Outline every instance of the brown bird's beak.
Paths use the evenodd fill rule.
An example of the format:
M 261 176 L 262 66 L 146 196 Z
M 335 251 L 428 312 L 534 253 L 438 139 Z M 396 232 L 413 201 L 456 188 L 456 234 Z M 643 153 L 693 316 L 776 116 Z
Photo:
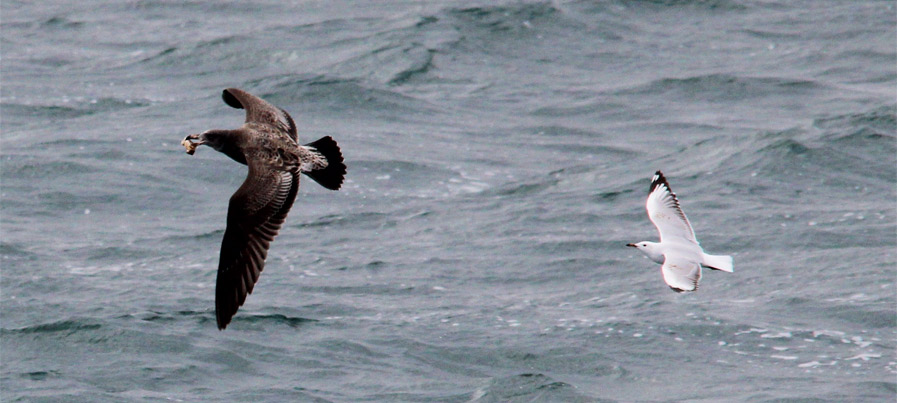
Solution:
M 627 247 L 637 247 L 637 245 L 630 243 L 626 244 Z
M 194 154 L 196 147 L 203 144 L 201 141 L 193 142 L 190 140 L 198 140 L 200 135 L 194 134 L 186 136 L 182 141 L 181 145 L 185 147 L 187 154 L 192 155 Z

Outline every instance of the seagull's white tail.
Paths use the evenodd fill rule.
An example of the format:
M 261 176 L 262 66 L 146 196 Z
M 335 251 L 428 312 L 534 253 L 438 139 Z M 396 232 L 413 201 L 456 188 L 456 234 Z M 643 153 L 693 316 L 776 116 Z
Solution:
M 733 257 L 726 255 L 710 255 L 705 253 L 703 256 L 703 260 L 702 265 L 715 270 L 719 270 L 729 272 L 734 272 L 733 263 Z

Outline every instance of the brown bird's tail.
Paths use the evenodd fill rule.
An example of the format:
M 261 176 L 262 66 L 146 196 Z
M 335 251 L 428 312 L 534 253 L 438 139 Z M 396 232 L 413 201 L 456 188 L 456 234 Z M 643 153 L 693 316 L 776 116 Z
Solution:
M 329 135 L 304 146 L 314 148 L 316 152 L 324 156 L 328 163 L 327 167 L 303 173 L 324 187 L 331 190 L 336 190 L 340 189 L 347 171 L 339 146 Z

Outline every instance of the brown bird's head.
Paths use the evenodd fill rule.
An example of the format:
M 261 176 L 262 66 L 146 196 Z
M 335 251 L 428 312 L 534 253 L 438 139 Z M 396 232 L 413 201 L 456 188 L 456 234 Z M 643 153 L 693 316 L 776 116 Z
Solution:
M 181 145 L 185 147 L 187 154 L 193 155 L 197 147 L 201 145 L 207 145 L 220 152 L 224 152 L 226 146 L 234 135 L 234 130 L 208 130 L 199 134 L 192 134 L 187 136 L 182 140 Z

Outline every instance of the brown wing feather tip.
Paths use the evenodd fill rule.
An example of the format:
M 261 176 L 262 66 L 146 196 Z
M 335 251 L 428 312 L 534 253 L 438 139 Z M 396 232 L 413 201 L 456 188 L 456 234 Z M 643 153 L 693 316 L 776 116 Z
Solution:
M 224 310 L 231 310 L 223 306 L 216 306 L 216 319 L 217 325 L 219 330 L 224 330 L 230 322 L 235 312 L 235 310 L 225 316 Z
M 230 88 L 222 91 L 222 97 L 225 103 L 230 106 L 237 109 L 244 109 L 244 107 L 237 97 L 230 93 Z
M 290 137 L 292 138 L 294 142 L 298 142 L 298 137 L 297 128 L 295 122 L 288 112 L 280 107 L 281 112 L 282 112 L 287 124 Z

